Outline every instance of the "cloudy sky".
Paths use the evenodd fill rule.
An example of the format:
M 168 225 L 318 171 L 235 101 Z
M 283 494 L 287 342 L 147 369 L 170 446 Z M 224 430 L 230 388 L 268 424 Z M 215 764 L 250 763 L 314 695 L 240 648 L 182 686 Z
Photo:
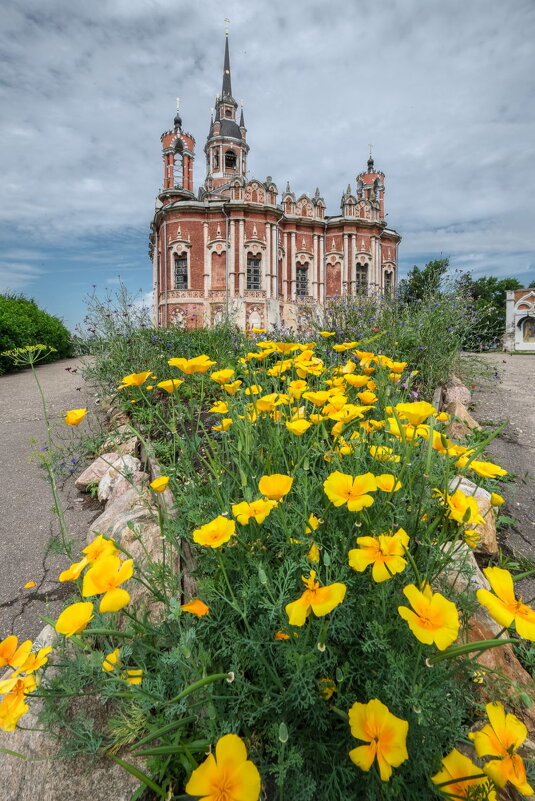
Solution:
M 529 0 L 323 0 L 95 0 L 4 0 L 0 38 L 0 143 L 0 291 L 22 291 L 72 326 L 83 317 L 83 298 L 94 284 L 100 294 L 117 286 L 119 276 L 132 291 L 150 291 L 151 267 L 147 255 L 148 230 L 162 176 L 160 134 L 172 125 L 176 95 L 181 96 L 184 127 L 197 139 L 196 187 L 205 179 L 203 149 L 215 94 L 220 91 L 224 38 L 223 16 L 231 18 L 231 65 L 234 97 L 244 100 L 250 150 L 250 175 L 264 180 L 269 173 L 282 191 L 288 179 L 295 193 L 322 191 L 330 215 L 338 214 L 341 193 L 365 167 L 369 143 L 373 143 L 376 166 L 386 173 L 386 203 L 389 225 L 401 232 L 400 272 L 435 257 L 449 256 L 452 266 L 478 275 L 514 276 L 526 284 L 535 278 L 535 102 L 535 1 Z

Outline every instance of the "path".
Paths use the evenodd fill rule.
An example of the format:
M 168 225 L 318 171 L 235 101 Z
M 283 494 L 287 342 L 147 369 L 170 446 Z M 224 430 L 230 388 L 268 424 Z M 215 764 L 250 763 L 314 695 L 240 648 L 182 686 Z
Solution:
M 0 485 L 0 640 L 12 633 L 23 639 L 35 637 L 43 626 L 41 615 L 55 617 L 72 590 L 70 584 L 58 584 L 58 573 L 70 564 L 66 557 L 46 552 L 50 537 L 59 530 L 52 508 L 53 503 L 50 486 L 32 453 L 40 450 L 45 444 L 46 435 L 38 391 L 30 369 L 0 377 L 0 430 L 2 477 Z M 91 395 L 82 378 L 79 360 L 69 359 L 38 367 L 38 374 L 45 395 L 50 416 L 56 427 L 56 438 L 66 444 L 75 442 L 80 431 L 89 432 L 89 424 L 85 421 L 77 428 L 67 427 L 62 420 L 65 410 L 91 406 Z M 68 471 L 72 467 L 69 463 L 63 473 L 62 498 L 70 531 L 76 541 L 75 554 L 79 553 L 79 545 L 84 542 L 89 525 L 98 513 L 96 505 L 80 496 Z M 24 584 L 31 580 L 36 582 L 35 588 L 23 590 Z M 79 450 L 68 454 L 68 460 L 82 456 Z
M 491 442 L 487 450 L 489 457 L 516 476 L 514 483 L 504 484 L 504 495 L 507 499 L 507 505 L 500 512 L 517 520 L 503 531 L 503 540 L 515 555 L 528 557 L 535 561 L 535 355 L 518 355 L 502 353 L 492 353 L 470 358 L 480 359 L 487 366 L 486 375 L 474 380 L 476 387 L 473 391 L 473 411 L 475 418 L 489 430 L 505 421 L 507 425 L 501 435 Z

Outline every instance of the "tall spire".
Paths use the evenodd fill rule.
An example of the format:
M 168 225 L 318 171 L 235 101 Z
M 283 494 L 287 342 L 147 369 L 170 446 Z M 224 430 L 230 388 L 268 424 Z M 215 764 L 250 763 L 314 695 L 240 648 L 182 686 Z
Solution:
M 222 93 L 223 100 L 227 97 L 232 98 L 231 78 L 228 33 L 228 26 L 226 26 L 225 37 L 225 44 L 224 65 L 223 70 Z

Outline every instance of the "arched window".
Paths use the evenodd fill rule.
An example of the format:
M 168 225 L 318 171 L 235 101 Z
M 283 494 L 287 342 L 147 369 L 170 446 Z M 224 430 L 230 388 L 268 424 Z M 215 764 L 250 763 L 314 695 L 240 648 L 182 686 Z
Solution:
M 366 295 L 368 291 L 368 263 L 356 263 L 355 284 L 355 290 L 356 294 L 361 294 Z
M 174 154 L 173 179 L 173 184 L 175 188 L 182 188 L 183 184 L 183 146 L 180 140 L 175 143 Z
M 261 260 L 260 256 L 254 255 L 252 253 L 248 253 L 247 258 L 247 265 L 246 286 L 247 290 L 261 290 Z
M 184 290 L 188 289 L 188 277 L 187 254 L 184 253 L 179 254 L 175 254 L 174 257 L 175 289 L 179 290 Z
M 225 153 L 225 168 L 235 170 L 237 161 L 236 153 L 232 150 L 227 150 Z
M 302 297 L 309 295 L 308 288 L 308 262 L 296 265 L 296 297 Z
M 388 297 L 392 296 L 393 286 L 393 272 L 387 271 L 384 275 L 384 292 Z

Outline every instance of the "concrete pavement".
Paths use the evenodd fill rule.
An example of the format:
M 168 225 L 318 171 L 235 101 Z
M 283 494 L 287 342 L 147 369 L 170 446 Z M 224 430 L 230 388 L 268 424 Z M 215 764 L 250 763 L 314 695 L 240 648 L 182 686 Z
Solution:
M 72 590 L 72 585 L 58 583 L 58 573 L 70 563 L 67 557 L 47 551 L 50 537 L 59 533 L 58 521 L 53 511 L 53 497 L 45 473 L 32 453 L 39 452 L 46 444 L 46 433 L 38 391 L 30 369 L 0 377 L 0 454 L 1 464 L 0 497 L 0 640 L 12 633 L 23 639 L 35 637 L 43 626 L 41 615 L 55 617 Z M 61 461 L 67 462 L 59 471 L 63 504 L 72 538 L 76 540 L 75 559 L 84 545 L 89 524 L 99 513 L 100 505 L 80 495 L 69 472 L 76 469 L 83 454 L 77 444 L 78 435 L 98 429 L 95 418 L 76 427 L 66 426 L 62 419 L 68 409 L 94 406 L 91 393 L 83 381 L 79 360 L 69 359 L 37 367 L 37 371 L 47 402 L 48 412 L 54 426 L 54 437 L 64 449 Z M 37 582 L 34 588 L 22 589 L 25 583 L 31 580 Z

